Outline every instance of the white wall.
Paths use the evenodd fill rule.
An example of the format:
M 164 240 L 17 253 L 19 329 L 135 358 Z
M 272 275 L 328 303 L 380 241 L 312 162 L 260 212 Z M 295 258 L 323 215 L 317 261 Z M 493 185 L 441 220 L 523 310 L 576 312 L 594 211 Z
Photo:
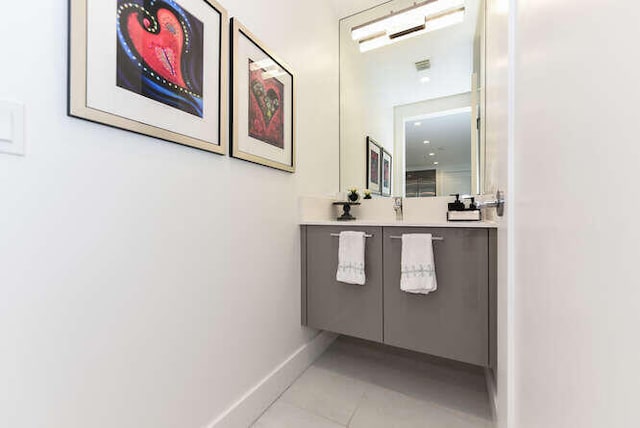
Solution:
M 471 171 L 467 169 L 453 169 L 455 168 L 447 169 L 437 169 L 437 176 L 436 180 L 437 184 L 437 196 L 448 196 L 457 193 L 469 195 L 471 192 Z
M 295 69 L 298 80 L 298 173 L 294 175 L 66 117 L 67 19 L 66 1 L 40 0 L 35 15 L 33 5 L 22 1 L 4 4 L 4 14 L 13 17 L 0 26 L 3 51 L 0 98 L 26 102 L 28 154 L 25 158 L 0 155 L 0 396 L 0 427 L 120 427 L 204 427 L 315 334 L 299 326 L 299 236 L 297 224 L 297 196 L 302 193 L 332 193 L 338 189 L 338 104 L 337 21 L 331 9 L 319 2 L 289 0 L 255 1 L 225 1 L 231 16 L 236 16 Z
M 351 0 L 347 1 L 343 0 L 329 0 L 333 7 L 338 17 L 342 18 L 347 16 L 378 5 L 385 2 L 385 0 Z
M 495 371 L 497 392 L 496 402 L 499 428 L 513 428 L 514 387 L 513 326 L 513 264 L 514 241 L 513 224 L 515 215 L 512 183 L 513 179 L 513 168 L 512 163 L 513 149 L 512 123 L 514 118 L 512 110 L 513 98 L 512 83 L 513 79 L 512 64 L 512 36 L 510 0 L 486 0 L 486 72 L 483 86 L 486 105 L 484 118 L 485 122 L 485 145 L 486 155 L 485 192 L 492 199 L 498 189 L 505 192 L 507 202 L 504 217 L 495 217 L 495 209 L 486 211 L 496 222 L 498 230 L 498 267 L 497 278 L 498 282 L 497 297 L 498 302 L 497 367 Z
M 638 36 L 639 3 L 630 1 L 608 2 L 593 0 L 519 0 L 517 4 L 515 137 L 516 250 L 517 427 L 629 427 L 637 425 L 640 348 L 638 337 L 640 290 L 637 270 L 640 233 L 637 214 L 640 204 L 637 197 L 640 124 L 638 114 L 640 56 L 632 47 Z

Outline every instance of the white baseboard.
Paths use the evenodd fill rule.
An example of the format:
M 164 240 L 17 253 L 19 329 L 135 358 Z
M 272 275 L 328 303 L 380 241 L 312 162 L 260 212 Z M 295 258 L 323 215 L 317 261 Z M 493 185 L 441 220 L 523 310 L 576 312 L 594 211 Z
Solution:
M 489 397 L 492 416 L 495 425 L 497 426 L 497 418 L 498 414 L 497 405 L 498 403 L 497 398 L 497 394 L 496 381 L 493 370 L 489 368 L 485 368 L 485 378 L 487 386 L 487 390 Z
M 252 388 L 240 399 L 208 425 L 207 428 L 247 428 L 330 346 L 338 335 L 327 332 L 321 332 L 312 341 L 302 346 L 268 375 Z

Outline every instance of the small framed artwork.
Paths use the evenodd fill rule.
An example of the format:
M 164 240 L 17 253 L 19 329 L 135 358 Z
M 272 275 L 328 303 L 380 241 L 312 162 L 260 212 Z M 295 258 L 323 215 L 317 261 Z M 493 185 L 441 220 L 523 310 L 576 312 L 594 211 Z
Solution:
M 382 151 L 381 146 L 370 137 L 367 137 L 366 143 L 367 149 L 367 187 L 372 193 L 381 194 L 382 189 L 381 180 L 381 173 Z
M 295 131 L 294 76 L 290 68 L 266 48 L 250 31 L 234 18 L 232 24 L 232 124 L 231 155 L 236 158 L 294 173 L 296 164 Z
M 227 107 L 228 47 L 227 12 L 214 0 L 122 0 L 104 1 L 70 0 L 69 87 L 68 115 L 212 152 L 225 154 L 227 143 Z
M 383 149 L 382 159 L 382 163 L 381 192 L 382 196 L 391 196 L 392 184 L 392 157 L 390 153 Z

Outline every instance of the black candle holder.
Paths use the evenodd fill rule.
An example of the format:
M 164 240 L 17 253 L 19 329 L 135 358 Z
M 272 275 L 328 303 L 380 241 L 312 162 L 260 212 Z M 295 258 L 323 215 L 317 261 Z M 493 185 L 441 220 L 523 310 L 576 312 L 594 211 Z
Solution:
M 333 205 L 342 205 L 343 209 L 343 213 L 342 216 L 338 217 L 337 220 L 340 221 L 345 221 L 356 220 L 356 218 L 350 214 L 351 208 L 351 206 L 358 205 L 361 203 L 357 202 L 343 201 L 345 202 L 334 202 Z

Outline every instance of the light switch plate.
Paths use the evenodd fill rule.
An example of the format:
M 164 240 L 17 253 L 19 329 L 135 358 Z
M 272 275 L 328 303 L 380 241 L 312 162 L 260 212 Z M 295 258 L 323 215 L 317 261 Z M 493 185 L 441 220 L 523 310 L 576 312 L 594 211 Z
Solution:
M 20 103 L 4 100 L 0 100 L 0 153 L 25 156 L 25 140 L 24 136 L 25 132 L 24 109 L 24 105 Z

